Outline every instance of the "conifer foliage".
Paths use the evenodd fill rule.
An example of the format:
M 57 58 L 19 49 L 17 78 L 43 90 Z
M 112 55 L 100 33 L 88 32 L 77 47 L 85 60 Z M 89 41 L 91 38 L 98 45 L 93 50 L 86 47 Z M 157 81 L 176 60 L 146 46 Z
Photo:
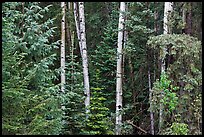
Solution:
M 78 2 L 3 2 L 2 7 L 2 135 L 145 135 L 149 134 L 158 135 L 202 135 L 202 129 L 202 15 L 202 2 Z
M 48 11 L 49 6 L 42 9 L 36 2 L 33 3 L 27 2 L 23 5 L 23 9 L 20 8 L 22 3 L 14 2 L 16 3 L 3 3 L 3 19 L 2 23 L 3 27 L 2 34 L 3 60 L 2 64 L 3 68 L 2 95 L 2 121 L 3 125 L 2 130 L 2 134 L 59 134 L 61 130 L 61 125 L 60 123 L 62 116 L 61 110 L 59 108 L 60 99 L 58 86 L 52 82 L 56 78 L 55 71 L 52 67 L 53 62 L 56 58 L 56 54 L 52 50 L 57 47 L 58 42 L 48 42 L 54 31 L 54 27 L 52 27 L 53 19 L 48 19 L 47 21 L 40 23 L 39 21 Z

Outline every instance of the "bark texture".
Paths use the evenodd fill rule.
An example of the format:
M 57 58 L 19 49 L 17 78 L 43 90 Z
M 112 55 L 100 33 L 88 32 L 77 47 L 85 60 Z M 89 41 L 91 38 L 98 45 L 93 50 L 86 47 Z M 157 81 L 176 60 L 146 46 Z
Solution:
M 63 17 L 62 15 L 61 26 L 61 90 L 64 94 L 65 90 L 65 2 L 61 2 L 62 13 Z
M 76 30 L 77 36 L 79 43 L 80 53 L 82 57 L 82 49 L 81 51 L 82 48 L 80 38 L 81 40 L 80 35 L 80 31 L 79 18 L 79 14 L 78 3 L 76 2 L 74 2 L 74 15 Z
M 84 7 L 84 2 L 79 2 L 79 16 L 80 36 L 81 50 L 80 50 L 82 54 L 82 62 L 83 68 L 84 84 L 84 89 L 85 101 L 86 113 L 90 112 L 89 111 L 89 109 L 87 108 L 90 104 L 90 92 L 89 81 L 88 64 L 88 57 L 87 52 L 86 39 L 85 28 L 85 24 Z
M 119 28 L 118 34 L 118 38 L 117 55 L 117 64 L 116 81 L 116 135 L 120 135 L 121 133 L 122 116 L 121 112 L 122 108 L 122 63 L 123 61 L 122 56 L 123 38 L 124 32 L 123 34 L 124 24 L 124 16 L 123 12 L 125 12 L 125 2 L 120 2 L 120 8 L 119 21 L 118 30 Z

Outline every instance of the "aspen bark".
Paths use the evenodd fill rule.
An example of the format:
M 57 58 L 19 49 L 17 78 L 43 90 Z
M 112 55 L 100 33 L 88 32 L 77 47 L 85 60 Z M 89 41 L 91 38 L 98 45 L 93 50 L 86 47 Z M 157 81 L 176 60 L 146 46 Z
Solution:
M 71 2 L 68 2 L 68 8 L 70 11 L 72 6 Z
M 173 2 L 165 2 L 164 8 L 164 12 L 163 27 L 163 34 L 170 34 L 171 33 L 171 29 L 168 25 L 168 17 L 171 13 L 173 9 Z
M 118 39 L 117 56 L 117 64 L 116 81 L 116 135 L 120 135 L 121 133 L 122 117 L 121 111 L 122 109 L 122 53 L 123 55 L 122 50 L 123 37 L 124 21 L 124 17 L 123 12 L 125 12 L 125 2 L 120 2 L 120 10 L 119 19 L 118 30 L 119 28 L 118 35 Z
M 62 13 L 61 28 L 61 92 L 64 93 L 65 93 L 65 2 L 61 2 Z M 61 108 L 63 112 L 64 117 L 65 115 L 65 104 L 64 106 L 62 102 Z M 64 124 L 66 123 L 64 119 L 62 122 L 62 125 L 66 125 Z
M 173 2 L 165 2 L 164 9 L 164 14 L 163 27 L 164 31 L 163 34 L 167 34 L 171 32 L 170 29 L 171 29 L 168 25 L 168 17 L 173 9 Z
M 65 90 L 65 2 L 61 2 L 62 13 L 61 28 L 61 90 L 64 94 Z
M 165 2 L 164 9 L 164 15 L 163 30 L 164 30 L 163 34 L 167 34 L 171 32 L 171 30 L 169 29 L 171 29 L 168 25 L 168 17 L 173 9 L 173 3 L 171 2 Z M 159 119 L 159 132 L 161 132 L 163 124 L 163 108 L 164 110 L 163 106 L 164 107 L 162 103 L 160 103 Z M 165 57 L 162 57 L 161 60 L 162 61 L 161 66 L 161 73 L 165 73 Z M 166 54 L 167 50 L 167 47 L 165 47 L 161 50 L 163 50 L 163 54 Z M 163 94 L 161 93 L 165 91 L 161 91 L 160 98 L 161 99 L 163 98 Z
M 80 36 L 80 27 L 78 19 L 79 21 L 79 10 L 77 6 L 77 4 L 78 3 L 74 2 L 74 12 L 75 24 L 76 28 L 77 36 L 79 43 L 80 53 L 82 57 L 82 47 L 80 39 L 81 39 Z
M 80 34 L 80 41 L 81 45 L 82 61 L 83 68 L 84 84 L 84 89 L 85 101 L 86 113 L 90 112 L 89 111 L 89 109 L 87 108 L 90 104 L 90 91 L 89 82 L 88 65 L 88 57 L 87 52 L 86 39 L 85 28 L 85 24 L 84 7 L 84 2 L 79 2 L 79 16 L 80 32 L 79 30 Z
M 151 83 L 150 67 L 149 65 L 148 72 L 148 80 L 149 90 L 149 94 L 150 108 L 150 114 L 151 128 L 151 134 L 154 135 L 154 115 L 152 111 L 152 96 Z

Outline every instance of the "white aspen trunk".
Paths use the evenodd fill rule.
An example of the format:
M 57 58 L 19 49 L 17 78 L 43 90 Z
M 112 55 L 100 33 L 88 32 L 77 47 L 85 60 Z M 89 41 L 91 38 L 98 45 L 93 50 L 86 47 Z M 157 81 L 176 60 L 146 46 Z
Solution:
M 154 116 L 152 110 L 152 96 L 151 83 L 151 78 L 150 71 L 150 67 L 149 65 L 148 74 L 148 81 L 149 89 L 149 93 L 150 107 L 150 114 L 151 128 L 151 134 L 154 135 Z
M 77 4 L 78 3 L 74 2 L 74 15 L 76 28 L 78 41 L 79 41 L 80 53 L 82 57 L 82 48 L 81 41 L 80 38 L 81 40 L 80 35 L 80 27 L 78 19 L 79 17 L 78 11 Z
M 61 90 L 64 94 L 65 90 L 65 2 L 61 2 L 62 13 L 63 17 L 62 15 L 61 26 Z
M 151 85 L 151 80 L 150 69 L 150 65 L 148 69 L 148 73 L 149 89 L 149 93 L 150 109 L 150 113 L 151 129 L 151 134 L 153 135 L 155 134 L 154 129 L 154 114 L 152 108 L 152 95 L 153 93 Z M 155 50 L 153 50 L 153 63 L 154 61 L 153 67 L 154 65 L 153 74 L 153 82 L 156 81 L 156 61 L 155 61 L 156 59 Z M 159 11 L 155 10 L 154 15 L 154 21 L 155 19 L 154 27 L 155 35 L 157 35 L 158 31 L 158 26 L 157 22 L 158 16 L 158 12 Z M 154 2 L 154 5 L 157 6 L 157 2 Z
M 125 12 L 125 2 L 120 2 L 120 8 L 119 21 L 118 30 L 119 28 L 118 35 L 118 39 L 117 56 L 117 64 L 116 81 L 116 135 L 120 135 L 121 133 L 122 117 L 121 111 L 122 109 L 122 45 L 123 37 L 124 21 L 124 16 L 122 12 Z
M 71 10 L 71 2 L 68 2 L 68 9 Z
M 61 2 L 62 13 L 61 28 L 61 92 L 64 93 L 65 93 L 65 2 Z M 64 103 L 61 106 L 62 112 L 63 110 L 63 114 L 65 117 L 65 105 L 63 105 Z M 62 125 L 65 125 L 66 121 L 65 123 L 65 120 L 62 120 Z
M 89 83 L 88 66 L 88 57 L 87 52 L 86 39 L 85 28 L 85 24 L 84 7 L 84 2 L 79 2 L 79 15 L 80 31 L 80 39 L 81 37 L 80 42 L 81 42 L 82 60 L 83 69 L 84 81 L 84 87 L 85 101 L 86 113 L 90 112 L 89 111 L 89 109 L 87 108 L 90 104 L 90 90 Z
M 168 17 L 170 13 L 173 9 L 173 3 L 171 2 L 165 2 L 164 9 L 164 16 L 163 27 L 164 31 L 163 34 L 167 34 L 171 32 L 170 27 L 168 25 Z M 162 103 L 160 103 L 160 107 L 159 118 L 159 132 L 161 132 L 163 124 L 163 108 L 164 110 L 163 106 L 164 107 Z M 161 68 L 161 73 L 165 73 L 165 58 L 160 58 L 162 59 Z M 165 46 L 163 49 L 163 54 L 166 54 L 167 50 L 167 49 Z M 160 98 L 162 99 L 163 97 L 162 92 L 163 92 L 165 91 L 161 91 L 161 93 Z
M 165 2 L 164 9 L 164 14 L 163 27 L 164 31 L 163 34 L 167 34 L 170 33 L 170 27 L 168 25 L 168 16 L 171 12 L 173 9 L 173 2 Z

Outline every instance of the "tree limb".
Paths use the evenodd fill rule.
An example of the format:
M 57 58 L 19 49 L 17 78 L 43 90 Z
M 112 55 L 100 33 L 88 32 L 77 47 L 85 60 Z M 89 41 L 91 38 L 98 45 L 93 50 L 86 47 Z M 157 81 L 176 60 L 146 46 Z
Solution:
M 134 123 L 129 120 L 125 121 L 129 124 L 130 124 L 141 131 L 147 134 L 151 134 L 149 133 L 143 129 L 139 127 L 134 124 L 132 124 Z

